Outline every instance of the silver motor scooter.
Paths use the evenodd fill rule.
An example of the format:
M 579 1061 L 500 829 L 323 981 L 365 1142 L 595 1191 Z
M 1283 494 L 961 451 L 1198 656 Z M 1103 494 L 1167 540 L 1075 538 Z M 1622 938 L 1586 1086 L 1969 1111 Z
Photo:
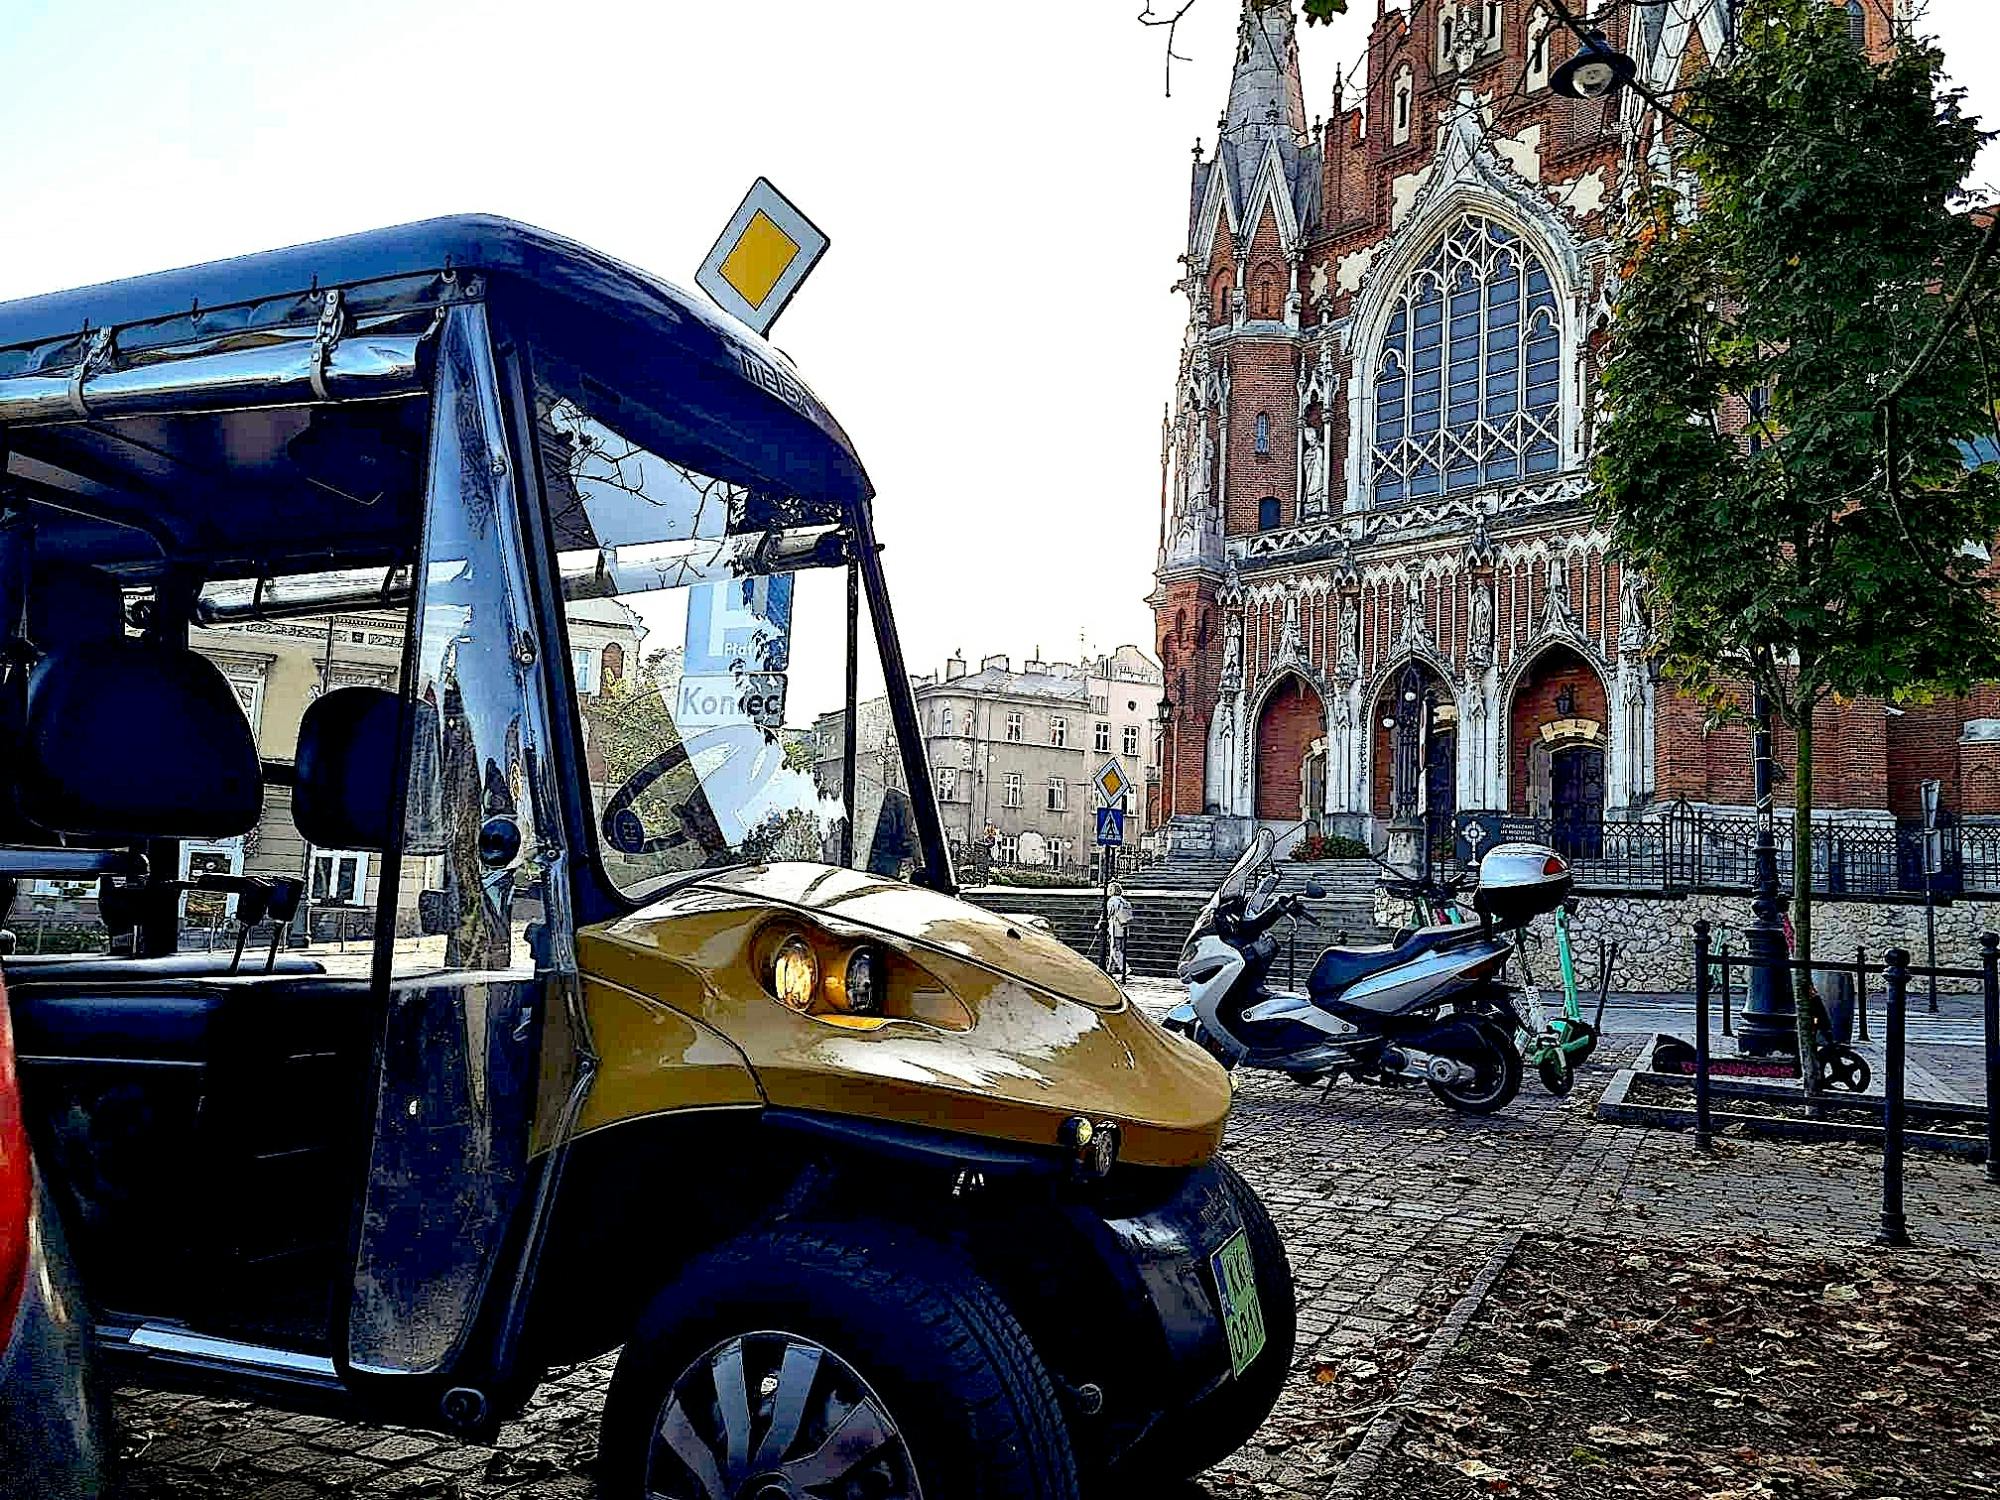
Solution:
M 1441 1100 L 1461 1112 L 1483 1114 L 1503 1108 L 1519 1091 L 1523 1064 L 1514 1040 L 1513 1005 L 1502 979 L 1515 944 L 1498 926 L 1516 927 L 1559 904 L 1571 884 L 1567 865 L 1550 850 L 1528 845 L 1500 845 L 1481 862 L 1481 889 L 1474 902 L 1480 922 L 1435 926 L 1400 935 L 1396 943 L 1369 947 L 1328 947 L 1314 964 L 1304 994 L 1272 988 L 1268 976 L 1281 947 L 1273 929 L 1284 919 L 1312 921 L 1299 897 L 1278 892 L 1274 833 L 1263 829 L 1200 914 L 1177 967 L 1190 995 L 1165 1021 L 1233 1069 L 1240 1064 L 1282 1073 L 1305 1085 L 1346 1074 L 1364 1082 L 1424 1081 Z

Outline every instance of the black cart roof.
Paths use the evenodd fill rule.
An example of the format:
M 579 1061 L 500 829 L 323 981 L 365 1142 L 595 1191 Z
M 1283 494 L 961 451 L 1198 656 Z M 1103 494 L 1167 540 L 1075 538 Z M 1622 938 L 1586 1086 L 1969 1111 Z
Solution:
M 114 330 L 114 359 L 131 362 L 171 357 L 176 350 L 257 339 L 260 331 L 311 329 L 327 289 L 340 288 L 356 320 L 384 327 L 455 299 L 476 296 L 487 303 L 500 336 L 527 338 L 542 369 L 636 439 L 687 466 L 725 480 L 847 507 L 865 503 L 872 493 L 861 461 L 843 431 L 782 354 L 702 297 L 555 234 L 497 217 L 472 215 L 435 219 L 0 304 L 0 391 L 26 380 L 70 377 L 105 329 Z M 234 460 L 182 418 L 158 424 L 143 444 L 94 441 L 90 422 L 2 427 L 10 474 L 55 495 L 72 484 L 94 514 L 142 508 L 175 477 L 198 472 L 220 510 L 231 510 Z M 283 499 L 282 475 L 270 470 L 241 475 L 266 506 Z M 130 504 L 113 507 L 123 476 L 131 465 Z M 212 510 L 209 529 L 233 522 Z

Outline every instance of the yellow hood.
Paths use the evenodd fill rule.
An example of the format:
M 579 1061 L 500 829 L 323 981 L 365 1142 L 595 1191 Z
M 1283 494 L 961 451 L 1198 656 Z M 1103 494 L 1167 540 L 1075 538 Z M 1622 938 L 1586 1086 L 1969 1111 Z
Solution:
M 938 894 L 837 867 L 779 864 L 728 870 L 680 888 L 644 910 L 579 934 L 579 958 L 598 993 L 672 1008 L 737 1049 L 769 1104 L 925 1125 L 1041 1146 L 1055 1145 L 1063 1122 L 1076 1114 L 1118 1123 L 1123 1136 L 1122 1160 L 1161 1166 L 1193 1165 L 1218 1148 L 1229 1103 L 1228 1078 L 1214 1062 L 1138 1013 L 1110 979 L 1072 950 L 1039 929 Z M 774 925 L 804 921 L 844 941 L 871 940 L 904 956 L 957 998 L 970 1021 L 962 1030 L 897 1019 L 863 1030 L 789 1010 L 770 997 L 756 952 Z M 628 1103 L 594 1100 L 591 1123 L 662 1109 L 635 1070 Z M 614 1018 L 608 1013 L 597 1027 L 601 1049 Z

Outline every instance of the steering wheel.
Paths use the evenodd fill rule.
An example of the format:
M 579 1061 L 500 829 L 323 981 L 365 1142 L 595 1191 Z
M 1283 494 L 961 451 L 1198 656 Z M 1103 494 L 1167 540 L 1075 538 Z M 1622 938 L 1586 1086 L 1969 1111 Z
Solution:
M 726 852 L 732 845 L 715 812 L 710 792 L 722 794 L 726 807 L 745 809 L 783 766 L 783 744 L 753 724 L 741 723 L 704 729 L 661 752 L 627 779 L 607 802 L 601 822 L 609 847 L 627 856 L 642 857 L 696 843 L 706 857 Z M 678 827 L 657 833 L 650 832 L 633 804 L 663 777 L 719 747 L 724 753 L 705 773 L 699 772 L 689 798 L 673 806 Z

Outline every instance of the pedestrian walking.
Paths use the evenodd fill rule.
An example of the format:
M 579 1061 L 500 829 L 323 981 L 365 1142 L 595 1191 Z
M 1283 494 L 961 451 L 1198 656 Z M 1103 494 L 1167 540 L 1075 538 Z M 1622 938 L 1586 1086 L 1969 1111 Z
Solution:
M 1108 970 L 1121 982 L 1129 980 L 1126 946 L 1127 931 L 1134 914 L 1134 908 L 1125 896 L 1120 882 L 1114 881 L 1109 884 L 1106 906 L 1106 919 L 1109 936 L 1109 955 Z

